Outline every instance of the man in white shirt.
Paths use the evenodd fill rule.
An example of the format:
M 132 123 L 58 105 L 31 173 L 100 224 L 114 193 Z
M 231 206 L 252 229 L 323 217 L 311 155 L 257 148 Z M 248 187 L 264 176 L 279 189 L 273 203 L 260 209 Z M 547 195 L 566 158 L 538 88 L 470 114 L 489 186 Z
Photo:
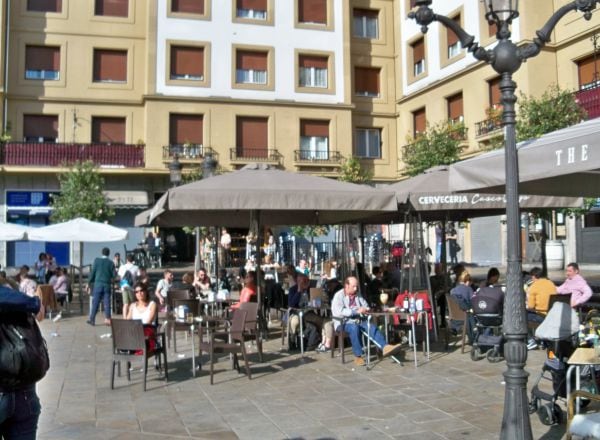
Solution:
M 119 276 L 123 307 L 122 307 L 124 320 L 128 315 L 129 304 L 135 302 L 135 299 L 133 291 L 133 287 L 136 282 L 139 270 L 138 266 L 134 264 L 134 259 L 132 253 L 126 257 L 126 263 L 122 265 L 118 268 L 118 276 Z
M 220 242 L 221 249 L 220 256 L 220 267 L 227 267 L 230 261 L 231 237 L 227 230 L 223 227 Z

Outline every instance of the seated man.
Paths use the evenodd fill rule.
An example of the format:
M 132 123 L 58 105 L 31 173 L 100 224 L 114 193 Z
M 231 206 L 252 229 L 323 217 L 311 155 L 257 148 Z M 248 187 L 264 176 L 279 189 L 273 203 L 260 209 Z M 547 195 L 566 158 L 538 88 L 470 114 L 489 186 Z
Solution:
M 296 270 L 296 284 L 289 289 L 288 300 L 288 308 L 301 309 L 308 306 L 310 281 L 308 275 L 303 271 Z M 298 310 L 291 310 L 288 317 L 289 321 L 289 335 L 296 335 L 298 331 L 300 321 L 299 320 Z
M 527 290 L 527 320 L 531 323 L 541 323 L 544 319 L 548 311 L 549 307 L 550 296 L 556 293 L 556 287 L 553 282 L 543 276 L 542 269 L 535 267 L 530 270 L 531 283 Z M 533 335 L 533 330 L 529 330 L 530 336 L 528 343 L 528 349 L 534 349 L 538 347 L 538 342 Z
M 588 301 L 592 295 L 592 290 L 585 280 L 579 273 L 579 267 L 577 263 L 572 262 L 567 265 L 566 272 L 567 280 L 557 288 L 557 294 L 566 294 L 571 293 L 571 298 L 570 305 L 574 308 Z
M 365 361 L 362 355 L 363 351 L 362 342 L 360 334 L 362 331 L 368 334 L 370 339 L 374 341 L 382 350 L 384 356 L 388 356 L 392 354 L 400 348 L 400 344 L 394 345 L 387 345 L 384 337 L 372 323 L 369 327 L 364 317 L 370 311 L 365 299 L 358 295 L 359 282 L 357 278 L 352 276 L 345 279 L 344 288 L 338 291 L 335 295 L 332 302 L 332 314 L 334 318 L 335 331 L 339 331 L 342 323 L 340 318 L 349 318 L 343 325 L 343 330 L 349 335 L 355 360 L 356 366 L 365 366 Z

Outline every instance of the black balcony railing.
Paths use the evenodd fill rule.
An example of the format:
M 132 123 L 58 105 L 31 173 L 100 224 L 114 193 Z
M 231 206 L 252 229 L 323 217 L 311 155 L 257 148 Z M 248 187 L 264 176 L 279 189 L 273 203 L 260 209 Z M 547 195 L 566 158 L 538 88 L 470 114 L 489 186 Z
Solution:
M 202 144 L 171 144 L 163 147 L 163 160 L 168 161 L 172 159 L 176 154 L 180 160 L 187 160 L 202 159 L 207 154 L 214 154 L 214 150 L 210 147 L 203 146 Z
M 230 160 L 240 162 L 270 162 L 281 163 L 281 155 L 276 149 L 260 148 L 254 148 L 238 147 L 230 149 Z
M 575 97 L 579 105 L 586 110 L 588 119 L 592 119 L 596 118 L 600 116 L 600 82 L 596 81 L 596 82 L 583 86 L 579 91 L 575 92 Z
M 502 128 L 502 123 L 501 119 L 497 118 L 491 118 L 475 123 L 476 135 L 478 137 L 484 136 L 494 132 Z
M 52 167 L 72 164 L 78 161 L 91 161 L 97 166 L 102 167 L 125 168 L 143 168 L 145 164 L 145 144 L 113 144 L 93 143 L 89 144 L 75 143 L 29 142 L 7 142 L 0 145 L 0 162 L 5 165 L 28 166 L 43 166 Z
M 331 164 L 337 164 L 343 162 L 343 157 L 339 151 L 321 151 L 299 150 L 294 150 L 294 161 L 300 163 L 308 163 Z

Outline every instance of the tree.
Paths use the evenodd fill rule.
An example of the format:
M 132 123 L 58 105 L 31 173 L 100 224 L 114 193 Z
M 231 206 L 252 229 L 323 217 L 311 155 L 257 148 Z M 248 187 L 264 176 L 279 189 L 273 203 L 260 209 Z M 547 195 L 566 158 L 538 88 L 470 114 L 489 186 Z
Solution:
M 78 162 L 74 163 L 69 170 L 58 175 L 60 187 L 60 194 L 52 196 L 52 204 L 53 210 L 51 216 L 51 222 L 61 222 L 80 217 L 93 221 L 103 222 L 108 220 L 114 216 L 114 210 L 109 204 L 108 198 L 103 193 L 105 183 L 104 178 L 100 175 L 92 161 Z
M 342 181 L 347 182 L 353 183 L 362 184 L 370 182 L 373 176 L 373 173 L 369 171 L 362 168 L 360 161 L 357 157 L 351 156 L 342 164 L 340 172 L 338 179 Z
M 573 92 L 569 90 L 561 90 L 558 85 L 553 85 L 538 98 L 521 94 L 519 98 L 519 106 L 517 118 L 516 132 L 518 141 L 537 138 L 547 133 L 579 123 L 587 117 L 586 112 L 578 103 Z
M 459 160 L 460 154 L 464 147 L 460 144 L 466 137 L 466 127 L 462 122 L 458 123 L 452 123 L 449 121 L 445 121 L 433 126 L 429 126 L 425 132 L 420 134 L 414 139 L 409 139 L 409 144 L 404 147 L 403 156 L 407 174 L 411 176 L 417 175 L 429 168 L 439 165 L 448 165 Z

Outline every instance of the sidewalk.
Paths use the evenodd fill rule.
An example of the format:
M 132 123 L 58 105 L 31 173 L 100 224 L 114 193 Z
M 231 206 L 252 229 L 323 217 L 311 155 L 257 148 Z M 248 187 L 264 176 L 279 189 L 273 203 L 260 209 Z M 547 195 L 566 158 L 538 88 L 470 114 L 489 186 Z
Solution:
M 47 320 L 42 323 L 42 330 L 47 339 L 51 358 L 51 368 L 38 387 L 43 407 L 38 439 L 170 439 L 187 438 L 210 439 L 420 439 L 496 439 L 500 430 L 504 397 L 503 372 L 506 365 L 471 361 L 468 351 L 461 355 L 460 349 L 445 353 L 442 343 L 432 344 L 432 357 L 427 363 L 420 352 L 419 361 L 425 363 L 415 369 L 410 353 L 402 367 L 386 359 L 369 370 L 355 367 L 351 361 L 342 366 L 339 356 L 331 360 L 329 354 L 308 353 L 304 359 L 297 353 L 289 354 L 281 350 L 281 339 L 274 328 L 272 339 L 265 344 L 265 363 L 259 365 L 254 350 L 251 356 L 252 381 L 232 370 L 225 359 L 216 366 L 215 385 L 211 386 L 206 369 L 200 370 L 195 378 L 191 374 L 190 341 L 181 336 L 178 355 L 169 350 L 169 383 L 157 379 L 156 370 L 149 371 L 147 392 L 143 392 L 140 365 L 135 365 L 131 383 L 127 383 L 126 376 L 116 379 L 116 390 L 110 390 L 111 341 L 109 327 L 99 326 L 93 328 L 85 324 L 85 317 L 67 316 L 57 323 Z M 531 415 L 534 438 L 561 439 L 566 425 L 548 427 L 541 424 L 536 415 Z M 539 373 L 546 353 L 540 351 L 529 352 L 528 370 L 531 374 L 530 379 Z M 56 330 L 58 337 L 50 336 Z

